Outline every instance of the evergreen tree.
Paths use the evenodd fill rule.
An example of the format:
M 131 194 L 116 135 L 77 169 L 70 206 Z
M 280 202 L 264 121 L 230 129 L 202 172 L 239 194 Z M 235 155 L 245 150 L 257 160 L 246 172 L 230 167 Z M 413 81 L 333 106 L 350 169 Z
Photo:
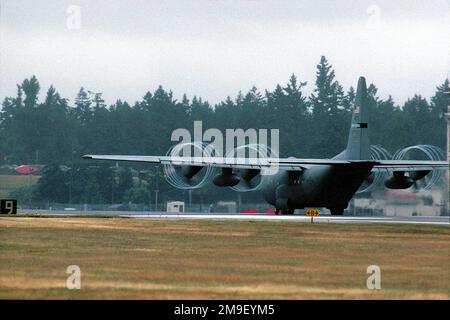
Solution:
M 66 184 L 66 176 L 64 172 L 59 165 L 55 164 L 50 164 L 45 167 L 42 171 L 42 175 L 38 182 L 37 188 L 37 192 L 40 198 L 41 199 L 52 202 L 64 203 L 68 202 L 68 187 Z
M 414 97 L 407 100 L 403 106 L 402 129 L 409 133 L 404 137 L 406 138 L 405 145 L 426 144 L 430 144 L 430 136 L 426 133 L 430 132 L 430 124 L 434 122 L 432 118 L 431 108 L 427 100 L 419 95 L 414 95 Z
M 314 115 L 318 116 L 325 115 L 333 115 L 337 114 L 340 107 L 341 107 L 344 96 L 342 86 L 335 79 L 335 73 L 325 56 L 322 56 L 320 62 L 317 66 L 315 86 L 316 86 L 313 93 L 310 98 L 311 107 Z
M 116 198 L 116 202 L 121 202 L 126 192 L 133 187 L 133 178 L 132 173 L 129 167 L 121 167 L 118 173 L 118 178 L 116 195 L 117 194 Z
M 101 165 L 80 160 L 80 156 L 87 153 L 101 153 L 155 155 L 165 154 L 174 142 L 170 141 L 171 133 L 178 128 L 192 129 L 193 121 L 203 120 L 203 129 L 218 128 L 224 133 L 228 128 L 273 128 L 280 129 L 280 156 L 315 157 L 332 157 L 345 148 L 356 91 L 351 87 L 345 92 L 336 79 L 334 70 L 325 57 L 321 57 L 317 70 L 314 90 L 308 99 L 303 94 L 303 88 L 307 85 L 293 74 L 285 85 L 278 85 L 262 94 L 255 86 L 245 93 L 240 91 L 235 98 L 229 97 L 212 107 L 208 102 L 196 96 L 190 101 L 185 94 L 180 102 L 174 99 L 172 92 L 158 87 L 154 93 L 147 92 L 143 98 L 132 105 L 120 100 L 107 107 L 100 93 L 94 94 L 81 87 L 73 104 L 62 98 L 53 86 L 48 89 L 43 101 L 39 102 L 40 84 L 34 75 L 17 86 L 17 94 L 13 97 L 5 97 L 0 112 L 0 164 L 47 164 L 38 192 L 41 198 L 50 201 L 67 202 L 70 189 L 72 203 L 118 203 L 125 199 L 142 199 L 142 188 L 128 195 L 127 190 L 134 189 L 131 174 L 126 167 L 115 173 L 115 169 L 109 167 L 111 163 Z M 381 99 L 374 84 L 368 85 L 368 105 L 370 112 L 371 143 L 383 146 L 393 152 L 402 147 L 424 143 L 445 147 L 446 126 L 443 114 L 450 103 L 449 82 L 446 78 L 429 102 L 418 94 L 407 100 L 400 109 L 390 96 L 385 100 Z M 141 186 L 149 189 L 149 200 L 155 189 L 159 190 L 159 201 L 181 199 L 180 192 L 164 182 L 160 168 L 151 167 L 153 174 L 148 182 Z M 236 193 L 218 188 L 195 191 L 196 200 L 235 199 Z M 133 164 L 138 170 L 149 170 L 148 166 L 141 164 Z M 70 171 L 63 171 L 59 164 L 66 164 Z
M 43 164 L 54 163 L 65 163 L 70 157 L 71 149 L 67 99 L 62 99 L 53 86 L 51 86 L 47 92 L 47 93 L 44 103 L 38 105 L 36 118 L 37 126 L 37 130 L 39 138 L 37 142 L 37 148 L 39 155 L 39 163 Z
M 16 130 L 17 138 L 17 143 L 23 151 L 22 157 L 25 163 L 39 163 L 39 152 L 38 148 L 39 140 L 39 128 L 40 124 L 37 120 L 38 113 L 37 108 L 37 103 L 40 86 L 35 76 L 33 76 L 29 79 L 25 79 L 20 86 L 25 96 L 23 103 L 23 109 L 20 105 L 17 114 Z
M 311 135 L 314 142 L 312 145 L 312 156 L 317 157 L 329 157 L 336 154 L 345 147 L 346 135 L 345 133 L 348 129 L 348 123 L 343 124 L 339 116 L 346 111 L 343 107 L 344 95 L 342 87 L 335 79 L 335 72 L 324 56 L 322 56 L 320 62 L 317 66 L 315 86 L 314 92 L 311 95 L 309 103 L 312 111 L 313 121 L 313 127 L 311 127 Z
M 431 135 L 430 140 L 432 144 L 440 147 L 445 150 L 446 146 L 446 126 L 445 115 L 448 111 L 448 107 L 450 104 L 450 86 L 449 81 L 450 80 L 446 79 L 441 85 L 437 86 L 435 95 L 431 99 L 431 103 L 430 105 L 431 109 L 432 129 L 429 134 Z

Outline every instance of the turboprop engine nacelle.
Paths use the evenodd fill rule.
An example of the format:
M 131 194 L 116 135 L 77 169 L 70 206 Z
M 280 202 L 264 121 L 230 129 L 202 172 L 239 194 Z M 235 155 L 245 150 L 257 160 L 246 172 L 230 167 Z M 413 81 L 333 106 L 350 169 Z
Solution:
M 231 187 L 237 185 L 240 181 L 240 177 L 233 173 L 232 168 L 223 168 L 221 173 L 215 176 L 213 180 L 214 184 L 220 187 L 227 187 L 225 186 Z
M 384 184 L 387 188 L 392 189 L 405 189 L 409 188 L 414 184 L 414 180 L 410 177 L 405 175 L 405 172 L 401 171 L 403 172 L 394 172 L 392 176 L 385 180 Z
M 408 172 L 408 175 L 405 174 L 405 172 L 394 172 L 394 174 L 384 182 L 385 186 L 390 189 L 405 189 L 409 188 L 414 185 L 416 188 L 415 182 L 422 179 L 431 171 L 427 170 L 420 170 L 416 171 Z

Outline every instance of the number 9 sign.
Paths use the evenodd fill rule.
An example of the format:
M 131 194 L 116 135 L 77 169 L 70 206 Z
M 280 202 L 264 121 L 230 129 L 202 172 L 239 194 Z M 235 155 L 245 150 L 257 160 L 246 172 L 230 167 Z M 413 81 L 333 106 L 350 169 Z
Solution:
M 0 214 L 16 214 L 17 212 L 17 200 L 1 200 L 0 203 Z

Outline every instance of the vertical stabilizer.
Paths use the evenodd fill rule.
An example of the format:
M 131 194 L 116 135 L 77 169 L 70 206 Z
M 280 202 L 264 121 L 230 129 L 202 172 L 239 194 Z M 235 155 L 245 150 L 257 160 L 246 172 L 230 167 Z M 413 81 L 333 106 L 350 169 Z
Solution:
M 369 112 L 367 102 L 367 91 L 366 82 L 364 77 L 359 77 L 355 100 L 355 104 L 353 110 L 352 119 L 345 157 L 350 160 L 370 160 L 370 150 L 369 127 Z

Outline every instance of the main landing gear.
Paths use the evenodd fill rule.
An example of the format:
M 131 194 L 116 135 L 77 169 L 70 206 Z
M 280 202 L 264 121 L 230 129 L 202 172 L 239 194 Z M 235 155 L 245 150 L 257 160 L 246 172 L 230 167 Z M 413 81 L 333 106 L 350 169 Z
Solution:
M 295 211 L 295 208 L 278 209 L 278 207 L 275 211 L 276 216 L 277 215 L 281 214 L 282 215 L 293 215 Z M 331 215 L 343 215 L 345 208 L 329 208 Z
M 329 208 L 331 213 L 331 215 L 343 215 L 344 211 L 344 208 Z

